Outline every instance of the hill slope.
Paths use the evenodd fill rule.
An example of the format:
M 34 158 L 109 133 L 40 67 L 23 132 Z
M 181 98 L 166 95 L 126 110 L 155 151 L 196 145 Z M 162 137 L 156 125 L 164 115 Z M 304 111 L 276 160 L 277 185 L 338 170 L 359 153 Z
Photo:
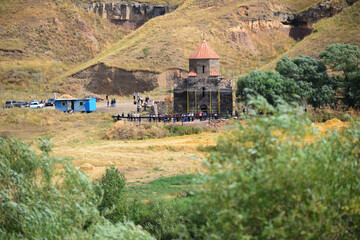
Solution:
M 200 42 L 204 35 L 210 44 L 221 57 L 221 73 L 226 77 L 242 74 L 267 64 L 292 48 L 297 42 L 289 36 L 293 26 L 285 25 L 282 19 L 283 14 L 291 15 L 312 6 L 320 0 L 310 0 L 301 2 L 290 0 L 273 0 L 269 1 L 251 0 L 225 0 L 219 1 L 187 0 L 173 13 L 151 20 L 95 58 L 80 65 L 68 72 L 65 76 L 73 76 L 68 80 L 80 79 L 88 84 L 101 78 L 108 80 L 95 84 L 98 88 L 109 81 L 113 81 L 114 72 L 119 70 L 134 71 L 140 70 L 159 73 L 171 68 L 188 69 L 188 57 Z M 107 67 L 109 73 L 102 76 L 96 74 L 99 68 L 103 73 Z M 121 81 L 134 82 L 133 76 L 127 80 L 125 76 Z M 347 4 L 341 0 L 332 2 L 338 4 Z M 124 74 L 114 74 L 119 76 Z
M 279 10 L 285 10 L 283 7 L 262 1 L 247 0 L 235 1 L 230 0 L 220 1 L 187 0 L 175 12 L 149 21 L 140 28 L 113 46 L 111 50 L 103 54 L 91 61 L 75 69 L 72 73 L 77 72 L 98 62 L 102 62 L 109 66 L 130 70 L 141 70 L 162 71 L 171 67 L 175 67 L 187 69 L 187 58 L 196 47 L 205 33 L 207 40 L 222 58 L 224 73 L 230 69 L 236 72 L 241 72 L 245 69 L 253 68 L 259 65 L 259 60 L 265 61 L 273 58 L 289 48 L 294 42 L 290 38 L 286 38 L 281 31 L 264 31 L 254 34 L 250 31 L 242 32 L 245 27 L 252 28 L 243 24 L 251 25 L 258 30 L 263 27 L 272 30 L 270 25 L 274 23 L 281 27 L 273 16 L 273 12 Z M 239 42 L 237 37 L 244 33 L 247 40 Z M 253 18 L 260 22 L 252 24 Z M 144 49 L 148 49 L 148 54 L 144 55 Z
M 291 58 L 295 58 L 301 55 L 310 56 L 314 58 L 318 58 L 319 53 L 324 50 L 327 45 L 334 43 L 348 43 L 360 46 L 360 2 L 358 2 L 353 5 L 334 17 L 322 20 L 315 24 L 314 27 L 313 33 L 298 43 L 292 48 L 284 54 L 280 56 L 269 64 L 264 66 L 263 69 L 267 70 L 275 68 L 276 62 L 280 60 L 284 55 Z
M 12 92 L 27 92 L 28 94 L 41 92 L 47 89 L 51 91 L 57 89 L 50 89 L 48 82 L 74 65 L 92 58 L 128 33 L 127 31 L 120 29 L 106 20 L 103 20 L 94 14 L 87 13 L 73 4 L 63 0 L 56 1 L 42 0 L 16 0 L 10 1 L 0 0 L 0 90 L 3 96 Z

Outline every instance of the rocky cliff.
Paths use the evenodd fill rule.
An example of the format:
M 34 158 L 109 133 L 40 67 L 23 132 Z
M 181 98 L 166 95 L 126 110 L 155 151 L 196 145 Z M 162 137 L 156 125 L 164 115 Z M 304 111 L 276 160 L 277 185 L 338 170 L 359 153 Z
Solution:
M 311 34 L 313 26 L 313 24 L 317 22 L 322 19 L 332 17 L 341 12 L 348 6 L 353 4 L 359 0 L 327 0 L 315 5 L 302 12 L 293 14 L 293 13 L 277 11 L 278 12 L 274 12 L 274 16 L 279 17 L 279 21 L 285 25 L 290 25 L 291 27 L 290 32 L 290 36 L 296 39 L 302 39 L 306 36 Z
M 84 9 L 89 12 L 93 12 L 100 15 L 103 18 L 108 19 L 112 22 L 121 26 L 126 29 L 133 30 L 141 26 L 147 21 L 152 18 L 166 14 L 173 11 L 178 7 L 175 5 L 152 5 L 143 3 L 133 2 L 118 2 L 116 3 L 95 3 L 83 5 Z

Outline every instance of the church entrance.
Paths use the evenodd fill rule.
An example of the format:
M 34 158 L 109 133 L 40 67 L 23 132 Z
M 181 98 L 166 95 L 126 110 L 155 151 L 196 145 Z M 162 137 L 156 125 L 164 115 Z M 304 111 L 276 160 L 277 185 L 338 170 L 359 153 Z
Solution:
M 208 108 L 207 105 L 204 104 L 200 106 L 201 111 L 204 112 L 208 112 Z

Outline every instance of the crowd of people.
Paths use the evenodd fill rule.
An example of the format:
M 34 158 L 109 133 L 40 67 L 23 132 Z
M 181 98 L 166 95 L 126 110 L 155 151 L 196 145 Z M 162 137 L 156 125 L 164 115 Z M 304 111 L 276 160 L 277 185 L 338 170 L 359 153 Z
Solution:
M 142 112 L 142 108 L 145 112 L 146 110 L 148 105 L 149 97 L 145 97 L 145 101 L 143 97 L 141 97 L 139 92 L 135 93 L 134 91 L 133 96 L 134 105 L 137 105 L 137 113 Z
M 158 115 L 152 114 L 148 116 L 142 116 L 138 113 L 128 113 L 126 117 L 124 113 L 120 114 L 122 115 L 117 115 L 116 120 L 120 120 L 136 122 L 146 121 L 151 122 L 166 122 L 170 123 L 185 122 L 192 122 L 196 120 L 204 121 L 212 119 L 218 119 L 222 117 L 220 114 L 217 114 L 209 115 L 205 112 L 201 112 L 198 114 L 191 113 L 187 114 L 163 115 L 159 114 Z
M 116 99 L 115 98 L 110 100 L 109 101 L 109 97 L 110 96 L 106 95 L 107 107 L 116 107 Z M 111 106 L 110 104 L 111 102 Z

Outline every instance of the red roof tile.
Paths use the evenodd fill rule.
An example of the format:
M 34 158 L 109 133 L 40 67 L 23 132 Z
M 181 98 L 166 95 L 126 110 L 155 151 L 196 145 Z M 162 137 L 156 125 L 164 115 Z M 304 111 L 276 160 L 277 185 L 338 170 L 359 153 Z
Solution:
M 210 76 L 220 76 L 220 74 L 216 71 L 218 70 L 212 69 L 210 73 Z
M 195 71 L 196 70 L 191 70 L 189 74 L 187 75 L 190 77 L 196 77 L 197 75 Z
M 207 40 L 203 40 L 199 47 L 190 55 L 189 59 L 220 59 L 219 55 L 214 51 L 206 41 Z

